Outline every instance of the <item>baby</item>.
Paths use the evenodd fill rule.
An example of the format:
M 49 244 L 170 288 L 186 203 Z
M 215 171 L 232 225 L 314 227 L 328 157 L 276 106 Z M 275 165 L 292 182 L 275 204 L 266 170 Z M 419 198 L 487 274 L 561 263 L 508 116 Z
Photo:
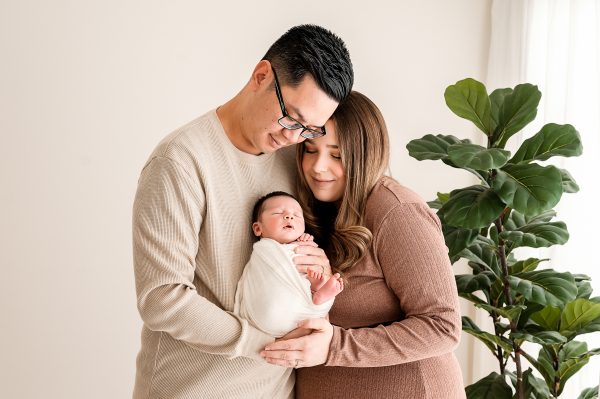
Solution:
M 299 273 L 292 259 L 295 255 L 294 250 L 298 241 L 312 241 L 314 237 L 304 232 L 305 226 L 301 207 L 294 197 L 284 192 L 273 192 L 259 199 L 254 208 L 252 230 L 260 240 L 254 244 L 250 259 L 245 267 L 237 287 L 235 298 L 234 313 L 247 320 L 257 328 L 275 337 L 280 337 L 295 329 L 298 322 L 305 319 L 325 317 L 333 304 L 334 297 L 343 290 L 343 281 L 338 273 L 328 278 L 321 272 L 310 271 L 306 273 Z
M 279 191 L 270 193 L 260 198 L 255 205 L 253 212 L 253 222 L 252 227 L 254 234 L 262 239 L 272 239 L 283 245 L 290 245 L 294 246 L 293 241 L 313 241 L 313 236 L 305 232 L 305 225 L 301 206 L 293 196 L 287 193 Z M 338 272 L 326 281 L 322 272 L 309 270 L 305 275 L 310 283 L 310 287 L 314 304 L 319 305 L 330 300 L 343 290 L 343 282 Z

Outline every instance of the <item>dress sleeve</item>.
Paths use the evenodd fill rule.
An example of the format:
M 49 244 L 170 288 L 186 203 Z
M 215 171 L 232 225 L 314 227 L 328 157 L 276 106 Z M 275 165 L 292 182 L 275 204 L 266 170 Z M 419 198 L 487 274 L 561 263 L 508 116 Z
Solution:
M 162 331 L 200 351 L 230 357 L 244 356 L 260 359 L 259 352 L 266 344 L 273 342 L 274 338 L 257 330 L 246 321 L 220 308 L 199 294 L 193 283 L 195 274 L 197 252 L 199 247 L 198 238 L 205 206 L 204 196 L 200 182 L 192 177 L 178 164 L 169 158 L 155 157 L 144 168 L 139 181 L 133 209 L 133 248 L 138 310 L 145 325 L 153 331 Z
M 345 329 L 335 326 L 328 359 L 325 365 L 330 366 L 361 367 L 379 367 L 411 362 L 448 353 L 455 349 L 460 339 L 461 323 L 456 285 L 443 237 L 439 220 L 435 214 L 423 204 L 413 203 L 400 203 L 389 212 L 374 235 L 373 245 L 374 257 L 380 266 L 387 284 L 397 297 L 404 319 L 389 324 L 368 328 Z

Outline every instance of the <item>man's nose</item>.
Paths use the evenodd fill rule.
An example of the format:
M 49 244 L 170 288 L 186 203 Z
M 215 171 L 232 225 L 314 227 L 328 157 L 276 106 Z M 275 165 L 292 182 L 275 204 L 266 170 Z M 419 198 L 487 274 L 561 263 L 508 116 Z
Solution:
M 297 144 L 305 140 L 305 139 L 301 134 L 303 130 L 304 129 L 294 129 L 292 130 L 283 128 L 283 136 L 287 139 L 290 144 Z

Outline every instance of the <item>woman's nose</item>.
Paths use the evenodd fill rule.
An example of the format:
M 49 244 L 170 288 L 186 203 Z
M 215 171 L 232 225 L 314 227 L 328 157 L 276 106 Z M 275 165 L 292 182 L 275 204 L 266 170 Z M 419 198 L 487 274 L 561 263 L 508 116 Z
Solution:
M 312 168 L 315 173 L 320 173 L 325 172 L 329 169 L 328 168 L 327 160 L 320 156 L 319 156 L 312 166 Z

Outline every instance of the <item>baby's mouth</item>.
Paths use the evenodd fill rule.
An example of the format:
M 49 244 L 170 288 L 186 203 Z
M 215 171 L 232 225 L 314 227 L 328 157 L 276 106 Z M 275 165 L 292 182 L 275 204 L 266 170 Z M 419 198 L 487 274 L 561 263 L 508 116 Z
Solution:
M 289 225 L 284 226 L 284 229 L 292 229 L 293 231 L 294 227 L 293 226 L 288 224 Z

